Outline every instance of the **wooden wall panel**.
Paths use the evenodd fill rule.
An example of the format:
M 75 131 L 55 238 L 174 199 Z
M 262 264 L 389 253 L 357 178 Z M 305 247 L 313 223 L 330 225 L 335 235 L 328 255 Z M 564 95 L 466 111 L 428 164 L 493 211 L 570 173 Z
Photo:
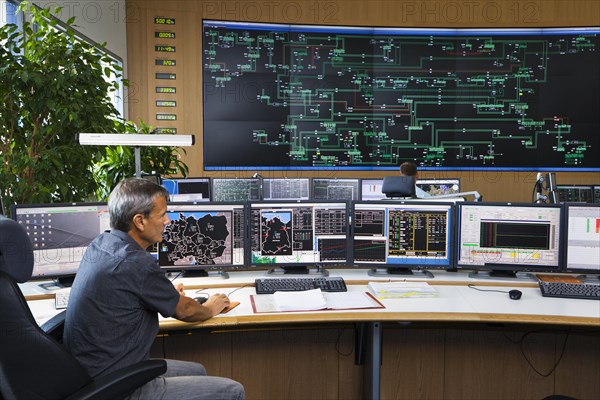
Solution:
M 518 0 L 472 1 L 412 0 L 406 1 L 372 0 L 300 1 L 288 0 L 266 1 L 203 1 L 182 0 L 176 1 L 141 1 L 127 0 L 128 77 L 132 85 L 126 98 L 130 119 L 135 121 L 142 119 L 153 126 L 160 125 L 156 120 L 154 66 L 154 16 L 176 17 L 177 45 L 177 121 L 168 126 L 176 126 L 179 133 L 192 133 L 196 135 L 196 145 L 186 149 L 187 155 L 184 159 L 190 168 L 190 176 L 231 177 L 249 177 L 257 171 L 203 171 L 202 126 L 202 97 L 201 76 L 202 64 L 201 41 L 201 22 L 202 18 L 267 22 L 345 25 L 439 27 L 520 27 L 600 25 L 600 2 L 596 0 Z M 463 191 L 477 190 L 489 201 L 530 202 L 535 178 L 535 172 L 437 171 L 424 171 L 421 177 L 461 177 Z M 346 172 L 329 171 L 259 171 L 264 177 L 332 177 L 381 177 L 391 172 L 354 171 Z M 557 173 L 557 183 L 600 183 L 600 173 Z

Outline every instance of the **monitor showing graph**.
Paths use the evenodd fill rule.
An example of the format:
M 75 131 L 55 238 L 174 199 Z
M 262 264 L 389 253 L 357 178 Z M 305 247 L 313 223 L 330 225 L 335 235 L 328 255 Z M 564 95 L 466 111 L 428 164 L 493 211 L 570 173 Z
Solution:
M 483 203 L 467 203 L 459 204 L 457 241 L 458 249 L 457 267 L 478 270 L 490 271 L 499 275 L 513 275 L 518 272 L 531 271 L 561 272 L 563 238 L 562 225 L 562 205 L 494 203 Z

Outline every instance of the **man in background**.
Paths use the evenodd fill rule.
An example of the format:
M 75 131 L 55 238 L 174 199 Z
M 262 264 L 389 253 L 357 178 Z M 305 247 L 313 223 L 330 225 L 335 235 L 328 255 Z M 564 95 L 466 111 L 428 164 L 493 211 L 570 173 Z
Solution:
M 430 195 L 421 189 L 417 186 L 416 187 L 416 182 L 418 178 L 418 173 L 417 166 L 414 162 L 406 161 L 400 165 L 400 176 L 409 176 L 413 177 L 415 184 L 415 193 L 417 198 L 430 197 Z
M 160 268 L 156 259 L 146 250 L 149 246 L 161 241 L 164 228 L 170 221 L 167 212 L 168 192 L 161 186 L 146 179 L 132 178 L 120 182 L 110 195 L 108 202 L 111 230 L 101 234 L 88 246 L 71 289 L 66 318 L 64 341 L 65 345 L 92 377 L 100 376 L 149 358 L 149 351 L 159 330 L 158 314 L 190 322 L 207 320 L 218 314 L 231 303 L 225 294 L 214 294 L 203 305 L 186 296 L 181 285 L 176 288 Z M 227 378 L 207 376 L 204 366 L 198 363 L 174 360 L 167 360 L 167 372 L 136 390 L 129 399 L 204 399 L 208 400 L 223 399 L 240 400 L 244 398 L 244 390 L 241 384 Z

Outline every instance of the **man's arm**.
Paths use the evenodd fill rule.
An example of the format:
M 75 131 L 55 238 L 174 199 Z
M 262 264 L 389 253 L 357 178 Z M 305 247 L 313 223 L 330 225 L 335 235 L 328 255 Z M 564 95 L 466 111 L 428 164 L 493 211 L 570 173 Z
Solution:
M 173 317 L 179 320 L 187 322 L 197 322 L 206 320 L 220 313 L 225 308 L 230 305 L 230 299 L 224 294 L 213 294 L 204 304 L 200 304 L 191 298 L 181 295 L 174 312 Z

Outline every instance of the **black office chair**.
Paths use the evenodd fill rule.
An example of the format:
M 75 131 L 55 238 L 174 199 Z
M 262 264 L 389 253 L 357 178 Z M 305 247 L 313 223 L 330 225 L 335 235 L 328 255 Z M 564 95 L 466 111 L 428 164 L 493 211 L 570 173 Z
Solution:
M 147 360 L 95 379 L 90 376 L 70 353 L 41 329 L 34 319 L 23 295 L 17 284 L 30 279 L 33 266 L 33 252 L 27 233 L 17 222 L 0 216 L 0 397 L 5 400 L 14 399 L 40 400 L 61 399 L 120 399 L 126 397 L 139 387 L 158 376 L 166 372 L 166 362 L 162 360 Z
M 383 180 L 382 187 L 382 193 L 386 195 L 386 197 L 391 198 L 416 198 L 416 193 L 415 180 L 413 176 L 385 176 Z

